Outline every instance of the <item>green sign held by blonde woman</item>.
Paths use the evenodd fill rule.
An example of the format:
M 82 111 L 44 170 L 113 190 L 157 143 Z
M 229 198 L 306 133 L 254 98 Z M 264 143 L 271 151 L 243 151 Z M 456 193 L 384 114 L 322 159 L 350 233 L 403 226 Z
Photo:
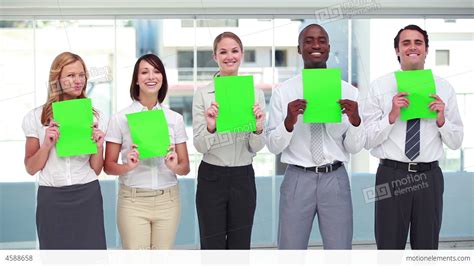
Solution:
M 219 105 L 219 115 L 216 121 L 216 128 L 218 133 L 227 132 L 252 132 L 256 130 L 256 119 L 253 113 L 253 106 L 255 103 L 255 93 L 254 89 L 253 76 L 224 76 L 214 78 L 215 92 L 215 97 L 216 101 Z
M 53 116 L 53 120 L 59 124 L 59 129 L 60 135 L 56 145 L 56 150 L 59 157 L 75 156 L 89 154 L 93 154 L 97 153 L 97 144 L 92 140 L 93 124 L 93 111 L 91 99 L 84 98 L 86 99 L 66 100 L 68 101 L 55 102 L 52 104 Z

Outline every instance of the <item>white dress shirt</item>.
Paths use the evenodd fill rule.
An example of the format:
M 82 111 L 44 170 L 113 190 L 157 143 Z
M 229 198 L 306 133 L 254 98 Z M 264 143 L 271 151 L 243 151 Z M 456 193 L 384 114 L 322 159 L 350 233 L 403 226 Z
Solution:
M 206 110 L 210 107 L 211 103 L 215 101 L 214 83 L 212 82 L 207 86 L 196 91 L 193 100 L 193 129 L 194 145 L 197 151 L 203 154 L 203 161 L 207 163 L 219 166 L 239 166 L 250 165 L 256 153 L 264 147 L 265 143 L 265 137 L 263 133 L 258 135 L 252 132 L 241 132 L 235 133 L 231 132 L 221 133 L 210 133 L 207 129 L 207 123 L 205 115 Z M 264 113 L 265 107 L 265 101 L 263 92 L 259 89 L 255 89 L 255 98 L 259 104 L 260 108 Z
M 178 184 L 176 175 L 164 164 L 164 157 L 154 157 L 140 160 L 139 165 L 134 169 L 124 174 L 119 176 L 120 184 L 130 187 L 148 189 L 163 189 Z M 113 115 L 110 120 L 105 139 L 106 141 L 121 144 L 121 158 L 122 164 L 127 164 L 127 154 L 130 150 L 133 143 L 131 137 L 126 114 L 134 113 L 149 110 L 138 101 L 134 101 L 130 106 Z M 153 110 L 162 109 L 164 113 L 168 125 L 170 137 L 170 144 L 176 144 L 185 143 L 187 140 L 183 116 L 163 105 L 158 104 L 153 107 Z
M 284 122 L 287 115 L 287 109 L 288 103 L 298 99 L 303 99 L 302 76 L 298 75 L 276 86 L 273 91 L 270 103 L 270 109 L 266 142 L 269 151 L 275 154 L 282 153 L 281 160 L 284 163 L 297 165 L 305 167 L 311 167 L 316 166 L 312 159 L 311 146 L 311 138 L 310 123 L 303 123 L 303 116 L 300 114 L 292 132 L 288 132 L 285 127 Z M 350 153 L 357 153 L 364 147 L 365 139 L 365 134 L 364 125 L 361 118 L 361 124 L 357 127 L 353 126 L 349 121 L 347 115 L 343 114 L 341 123 L 325 123 L 323 131 L 323 147 L 324 161 L 321 165 L 332 163 L 336 161 L 348 162 L 350 158 Z M 356 88 L 344 81 L 341 81 L 342 99 L 348 99 L 356 101 L 358 96 L 358 92 Z
M 85 184 L 97 180 L 97 176 L 92 168 L 91 168 L 89 159 L 91 155 L 86 155 L 63 157 L 58 157 L 56 150 L 56 146 L 53 146 L 49 153 L 47 161 L 43 169 L 39 171 L 38 180 L 39 186 L 60 187 L 81 184 Z M 48 127 L 41 124 L 41 117 L 43 105 L 32 110 L 24 117 L 22 126 L 25 136 L 28 137 L 37 138 L 42 146 L 44 142 L 45 132 Z M 104 131 L 105 122 L 102 122 L 100 114 L 98 122 L 99 128 Z M 94 116 L 94 120 L 97 121 L 97 120 Z
M 376 157 L 382 159 L 389 159 L 404 162 L 411 162 L 405 154 L 406 121 L 402 121 L 398 117 L 394 124 L 389 123 L 389 114 L 392 108 L 392 99 L 398 93 L 395 75 L 393 72 L 381 77 L 372 82 L 369 91 L 366 101 L 363 104 L 363 116 L 366 124 L 367 136 L 366 149 L 371 149 L 371 154 Z M 463 137 L 463 126 L 458 109 L 455 91 L 447 81 L 434 75 L 436 89 L 436 93 L 442 100 L 445 104 L 445 123 L 440 129 L 436 123 L 436 119 L 420 119 L 420 155 L 414 160 L 417 162 L 430 162 L 438 160 L 443 157 L 444 152 L 443 147 L 443 143 L 452 149 L 457 149 L 461 146 Z

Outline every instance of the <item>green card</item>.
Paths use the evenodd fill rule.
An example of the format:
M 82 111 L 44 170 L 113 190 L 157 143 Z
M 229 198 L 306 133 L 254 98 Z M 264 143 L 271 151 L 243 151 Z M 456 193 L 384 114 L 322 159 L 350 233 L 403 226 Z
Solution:
M 302 77 L 303 79 L 303 98 L 307 100 L 307 106 L 303 116 L 304 123 L 340 123 L 342 119 L 342 111 L 338 101 L 341 99 L 341 69 L 330 69 L 303 69 Z
M 217 132 L 251 132 L 256 131 L 256 119 L 253 113 L 253 106 L 255 103 L 255 93 L 254 89 L 253 76 L 226 76 L 222 77 L 217 77 L 214 79 L 215 93 L 215 99 L 219 106 L 219 111 L 216 123 Z
M 53 116 L 53 120 L 59 124 L 59 129 L 60 135 L 56 145 L 56 149 L 58 157 L 74 156 L 97 153 L 97 144 L 91 139 L 93 130 L 93 111 L 91 99 L 86 98 L 82 99 L 70 100 L 52 103 Z
M 139 159 L 143 159 L 155 157 L 163 157 L 167 154 L 170 143 L 170 139 L 168 125 L 163 110 L 149 110 L 151 111 L 146 111 L 129 114 L 126 115 L 133 143 L 138 145 Z
M 417 118 L 437 118 L 437 112 L 432 112 L 429 108 L 429 103 L 436 100 L 428 95 L 432 94 L 436 94 L 436 88 L 432 72 L 431 70 L 412 70 L 408 71 L 398 71 L 394 73 L 397 81 L 398 92 L 407 92 L 408 94 L 406 97 L 410 103 L 408 107 L 401 108 L 400 120 L 404 121 Z

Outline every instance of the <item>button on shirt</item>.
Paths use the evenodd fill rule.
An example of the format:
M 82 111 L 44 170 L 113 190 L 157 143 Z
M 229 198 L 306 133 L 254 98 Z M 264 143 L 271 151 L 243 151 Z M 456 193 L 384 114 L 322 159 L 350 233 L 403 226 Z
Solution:
M 315 164 L 312 159 L 311 146 L 311 138 L 310 123 L 303 123 L 303 115 L 299 115 L 296 123 L 292 132 L 288 132 L 285 127 L 284 122 L 287 115 L 287 107 L 289 103 L 297 99 L 303 99 L 302 76 L 298 75 L 282 83 L 274 89 L 270 103 L 270 110 L 266 142 L 268 148 L 272 153 L 277 154 L 282 153 L 281 160 L 284 163 L 297 165 L 305 167 L 313 167 Z M 350 158 L 350 153 L 357 153 L 364 147 L 365 139 L 365 132 L 363 122 L 357 128 L 349 122 L 347 115 L 342 115 L 342 123 L 325 123 L 323 133 L 323 148 L 324 160 L 321 165 L 327 164 L 336 161 L 348 162 Z M 344 81 L 341 81 L 342 94 L 342 98 L 356 101 L 358 96 L 358 92 L 356 88 Z
M 124 174 L 119 176 L 120 183 L 128 187 L 150 189 L 163 189 L 178 184 L 176 175 L 164 164 L 164 157 L 154 157 L 140 160 L 139 165 L 134 169 Z M 110 120 L 105 139 L 106 141 L 121 144 L 121 158 L 122 164 L 127 164 L 127 154 L 130 150 L 133 143 L 127 121 L 126 114 L 134 113 L 149 110 L 138 101 L 134 101 L 130 106 L 113 115 Z M 187 140 L 183 116 L 171 110 L 166 106 L 157 104 L 152 110 L 163 109 L 168 126 L 170 137 L 170 144 L 176 144 L 185 143 Z
M 389 114 L 392 109 L 392 99 L 398 93 L 395 75 L 393 72 L 379 78 L 372 82 L 369 91 L 366 101 L 363 104 L 363 115 L 366 126 L 367 134 L 366 148 L 371 150 L 371 154 L 376 157 L 382 159 L 389 159 L 404 162 L 411 162 L 405 154 L 406 121 L 402 121 L 398 117 L 393 125 L 389 123 Z M 436 123 L 436 119 L 420 119 L 420 154 L 415 160 L 415 162 L 429 162 L 436 161 L 443 157 L 444 152 L 443 147 L 443 143 L 452 149 L 457 149 L 461 146 L 463 137 L 463 126 L 458 109 L 455 91 L 447 81 L 434 75 L 436 89 L 436 93 L 442 100 L 445 104 L 445 123 L 440 129 Z
M 214 84 L 210 83 L 209 85 L 196 91 L 193 100 L 193 142 L 196 150 L 203 154 L 203 161 L 217 166 L 239 166 L 250 165 L 254 156 L 265 146 L 265 138 L 263 132 L 259 135 L 249 132 L 229 133 L 210 133 L 207 129 L 207 123 L 205 115 L 206 110 L 211 106 L 211 103 L 215 101 L 215 95 Z M 265 99 L 262 91 L 256 88 L 255 93 L 255 99 L 258 99 L 259 105 L 263 112 L 265 108 Z
M 57 157 L 56 146 L 53 146 L 49 153 L 47 161 L 43 169 L 39 171 L 38 180 L 38 184 L 41 186 L 58 187 L 80 184 L 85 184 L 97 180 L 97 176 L 92 168 L 91 168 L 89 159 L 91 155 L 87 155 L 64 157 Z M 41 116 L 43 107 L 41 106 L 32 110 L 24 117 L 22 126 L 25 136 L 28 137 L 37 138 L 42 146 L 44 142 L 45 132 L 48 127 L 41 124 Z M 104 131 L 103 125 L 105 124 L 99 118 L 99 128 Z

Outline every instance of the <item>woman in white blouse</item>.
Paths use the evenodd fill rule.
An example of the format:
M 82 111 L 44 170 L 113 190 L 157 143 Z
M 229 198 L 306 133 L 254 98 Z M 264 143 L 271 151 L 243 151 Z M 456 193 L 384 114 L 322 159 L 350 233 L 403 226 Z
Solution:
M 97 122 L 94 123 L 92 137 L 97 144 L 97 154 L 66 157 L 58 157 L 55 145 L 60 137 L 60 126 L 52 118 L 52 103 L 74 99 L 86 98 L 85 92 L 88 78 L 87 71 L 84 61 L 77 55 L 69 52 L 65 52 L 58 55 L 52 63 L 49 76 L 48 98 L 45 104 L 30 111 L 23 120 L 23 129 L 26 136 L 25 163 L 26 169 L 29 174 L 33 175 L 39 172 L 38 179 L 39 186 L 37 196 L 36 221 L 40 249 L 106 249 L 102 197 L 99 183 L 97 177 L 103 168 L 103 150 L 104 134 L 99 128 Z M 99 117 L 98 110 L 92 110 L 96 122 Z
M 104 169 L 107 174 L 119 176 L 120 186 L 117 211 L 117 222 L 123 249 L 169 249 L 173 247 L 179 222 L 179 215 L 180 205 L 177 175 L 186 175 L 190 172 L 188 154 L 186 144 L 187 139 L 183 117 L 162 104 L 167 94 L 168 85 L 164 66 L 162 62 L 156 55 L 148 54 L 139 58 L 135 65 L 130 89 L 130 93 L 133 103 L 113 116 L 110 121 L 106 136 L 106 151 Z M 168 154 L 164 157 L 157 157 L 140 160 L 137 147 L 132 141 L 126 115 L 127 114 L 156 109 L 163 109 L 170 133 L 171 146 Z M 119 154 L 123 163 L 118 163 Z
M 194 145 L 199 152 L 203 153 L 203 158 L 198 170 L 198 182 L 196 196 L 196 203 L 200 232 L 201 249 L 250 249 L 251 235 L 256 204 L 256 196 L 255 175 L 252 165 L 253 158 L 265 145 L 264 137 L 262 133 L 265 119 L 264 107 L 265 103 L 263 92 L 255 89 L 255 98 L 258 102 L 252 107 L 257 123 L 255 132 L 227 133 L 216 133 L 216 118 L 219 113 L 219 105 L 215 101 L 215 91 L 214 84 L 212 83 L 207 86 L 196 91 L 193 100 L 193 125 Z M 243 57 L 243 47 L 240 38 L 232 32 L 223 32 L 215 38 L 213 48 L 213 58 L 219 66 L 218 76 L 236 76 Z

